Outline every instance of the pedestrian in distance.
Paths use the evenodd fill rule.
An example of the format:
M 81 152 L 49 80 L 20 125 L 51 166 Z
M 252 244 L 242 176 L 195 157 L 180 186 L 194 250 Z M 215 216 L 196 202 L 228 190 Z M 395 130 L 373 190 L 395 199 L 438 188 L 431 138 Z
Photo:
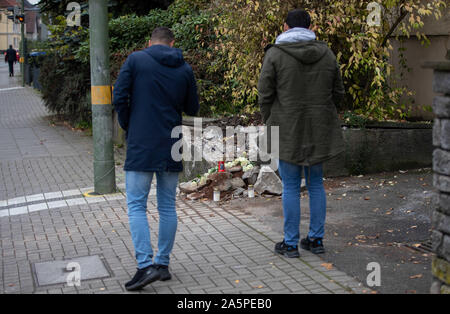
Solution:
M 315 33 L 311 29 L 311 16 L 304 10 L 298 9 L 289 12 L 284 27 L 284 31 L 277 39 L 275 44 L 267 48 L 258 85 L 259 103 L 264 123 L 269 127 L 274 126 L 279 127 L 279 170 L 283 185 L 284 240 L 275 245 L 275 252 L 293 258 L 300 257 L 298 246 L 300 238 L 300 197 L 302 174 L 304 172 L 310 200 L 310 225 L 308 235 L 300 241 L 300 246 L 316 254 L 324 252 L 323 242 L 326 213 L 326 196 L 323 184 L 323 163 L 343 152 L 344 146 L 336 108 L 340 103 L 345 93 L 339 65 L 334 54 L 325 42 L 317 40 Z
M 138 268 L 136 274 L 124 287 L 129 291 L 136 291 L 157 280 L 165 281 L 172 278 L 168 268 L 177 228 L 176 193 L 179 172 L 183 170 L 182 162 L 174 161 L 171 153 L 173 145 L 182 138 L 172 138 L 172 130 L 182 125 L 182 112 L 192 116 L 197 114 L 199 107 L 196 83 L 192 69 L 183 59 L 182 51 L 174 47 L 174 35 L 170 29 L 162 27 L 154 29 L 147 49 L 130 54 L 122 67 L 114 89 L 114 105 L 120 125 L 126 131 L 127 153 L 124 169 L 126 173 L 126 188 L 129 222 Z M 159 226 L 158 251 L 155 257 L 151 244 L 147 213 L 147 201 L 154 175 L 157 181 L 157 206 L 159 214 Z
M 11 44 L 6 52 L 5 57 L 5 63 L 8 63 L 9 65 L 9 76 L 12 77 L 14 76 L 14 65 L 17 61 L 16 56 L 16 50 L 12 48 L 14 47 Z

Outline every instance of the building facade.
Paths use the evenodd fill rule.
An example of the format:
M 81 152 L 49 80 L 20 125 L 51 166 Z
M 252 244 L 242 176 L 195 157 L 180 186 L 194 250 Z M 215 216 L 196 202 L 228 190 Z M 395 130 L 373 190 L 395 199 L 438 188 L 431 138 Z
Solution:
M 11 44 L 15 50 L 19 49 L 20 44 L 21 32 L 20 25 L 13 23 L 13 21 L 7 18 L 8 14 L 7 8 L 17 5 L 17 1 L 13 0 L 0 0 L 0 52 L 8 49 Z
M 433 91 L 433 70 L 421 67 L 425 61 L 445 60 L 446 51 L 450 46 L 450 5 L 441 19 L 437 21 L 432 17 L 428 17 L 424 18 L 424 27 L 421 31 L 429 38 L 430 45 L 422 45 L 415 35 L 409 38 L 403 37 L 401 41 L 397 41 L 392 37 L 392 44 L 394 48 L 391 62 L 396 68 L 396 73 L 403 71 L 404 75 L 402 80 L 398 82 L 403 86 L 407 86 L 410 90 L 414 92 L 413 101 L 410 108 L 412 117 L 418 119 L 432 120 L 434 116 L 432 112 L 426 109 L 432 106 L 433 100 L 436 95 Z M 397 48 L 405 48 L 404 55 L 407 62 L 407 69 L 403 69 L 399 64 L 400 58 L 400 54 Z

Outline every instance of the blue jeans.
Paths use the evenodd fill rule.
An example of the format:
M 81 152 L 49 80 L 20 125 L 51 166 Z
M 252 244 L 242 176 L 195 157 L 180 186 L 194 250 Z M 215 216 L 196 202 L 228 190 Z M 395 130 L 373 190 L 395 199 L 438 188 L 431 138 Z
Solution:
M 153 264 L 153 252 L 151 244 L 150 233 L 147 215 L 147 201 L 154 173 L 150 172 L 140 172 L 126 171 L 126 189 L 129 221 L 132 239 L 135 249 L 135 256 L 140 270 Z M 157 184 L 157 204 L 160 217 L 159 222 L 158 252 L 155 258 L 154 264 L 165 265 L 169 265 L 170 255 L 173 248 L 177 228 L 176 197 L 176 190 L 178 182 L 178 173 L 173 172 L 156 172 Z
M 305 179 L 307 185 L 310 201 L 310 229 L 308 235 L 309 238 L 323 238 L 324 234 L 324 229 L 326 214 L 326 196 L 323 184 L 323 169 L 322 164 L 315 165 L 310 167 L 305 167 L 293 164 L 280 160 L 279 163 L 279 170 L 283 184 L 283 193 L 282 197 L 284 218 L 284 240 L 287 245 L 297 246 L 300 238 L 300 200 L 302 173 L 304 167 Z

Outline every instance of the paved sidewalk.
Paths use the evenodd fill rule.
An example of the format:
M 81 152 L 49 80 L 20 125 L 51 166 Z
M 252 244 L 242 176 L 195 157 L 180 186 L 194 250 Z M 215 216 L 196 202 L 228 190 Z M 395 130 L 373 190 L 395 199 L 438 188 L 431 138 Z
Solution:
M 0 65 L 0 293 L 124 293 L 123 284 L 133 276 L 136 266 L 127 217 L 125 197 L 122 192 L 100 197 L 85 197 L 84 193 L 92 187 L 92 145 L 91 138 L 61 126 L 51 126 L 47 118 L 48 114 L 36 92 L 29 88 L 15 88 L 17 84 L 7 76 L 7 68 Z M 211 202 L 193 202 L 178 200 L 179 227 L 170 267 L 173 277 L 171 281 L 154 283 L 139 293 L 358 293 L 370 291 L 354 279 L 333 268 L 328 269 L 324 261 L 308 252 L 301 250 L 301 259 L 287 259 L 273 253 L 274 244 L 281 239 L 281 235 L 266 227 L 254 217 L 238 211 L 226 210 Z M 65 284 L 39 285 L 44 281 L 34 273 L 42 262 L 59 261 L 69 262 L 74 259 L 88 256 L 98 256 L 108 275 L 98 279 L 82 280 L 80 286 L 70 287 Z M 148 204 L 152 241 L 155 247 L 157 238 L 158 220 L 155 195 L 153 188 Z M 117 170 L 118 186 L 123 189 L 123 172 L 119 164 Z M 63 271 L 55 268 L 54 273 Z

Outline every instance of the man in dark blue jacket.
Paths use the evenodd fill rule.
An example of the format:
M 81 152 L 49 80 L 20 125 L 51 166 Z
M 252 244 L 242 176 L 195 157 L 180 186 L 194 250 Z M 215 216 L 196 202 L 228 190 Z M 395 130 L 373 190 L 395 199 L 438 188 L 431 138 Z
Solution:
M 172 130 L 182 125 L 182 114 L 195 115 L 199 109 L 196 82 L 191 67 L 184 61 L 181 50 L 173 48 L 174 36 L 169 28 L 158 28 L 153 31 L 148 49 L 131 54 L 122 67 L 114 89 L 114 104 L 121 127 L 126 131 L 127 145 L 127 156 L 124 168 L 126 172 L 126 186 L 129 222 L 138 266 L 137 273 L 131 281 L 125 284 L 126 289 L 130 291 L 138 290 L 157 280 L 169 280 L 171 276 L 168 270 L 169 256 L 173 248 L 177 226 L 177 217 L 175 205 L 178 175 L 183 169 L 182 162 L 175 162 L 171 154 L 172 146 L 181 139 L 172 137 Z M 158 252 L 154 261 L 146 212 L 147 208 L 147 200 L 154 173 L 157 179 L 157 201 L 160 218 Z
M 14 64 L 17 63 L 17 57 L 16 55 L 17 53 L 15 49 L 14 50 L 11 44 L 6 52 L 5 57 L 5 63 L 7 62 L 9 65 L 9 76 L 12 77 L 14 76 Z

